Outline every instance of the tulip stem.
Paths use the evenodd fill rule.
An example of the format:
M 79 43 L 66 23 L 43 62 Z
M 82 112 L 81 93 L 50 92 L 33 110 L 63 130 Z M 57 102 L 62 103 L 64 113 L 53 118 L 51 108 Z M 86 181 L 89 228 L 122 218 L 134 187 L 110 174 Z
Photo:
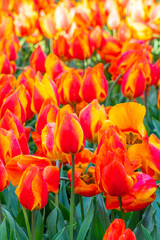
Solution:
M 50 54 L 51 53 L 53 53 L 53 39 L 49 39 Z
M 97 147 L 97 143 L 93 143 L 93 151 L 94 153 Z
M 58 208 L 59 205 L 59 198 L 58 193 L 55 193 L 55 203 Z M 60 160 L 56 160 L 56 166 L 59 170 L 60 163 Z
M 3 219 L 2 209 L 1 200 L 0 201 L 0 225 L 2 223 Z
M 30 227 L 27 214 L 26 210 L 22 205 L 22 208 L 24 216 L 26 226 L 29 239 L 29 240 L 33 240 L 31 238 L 31 234 Z
M 31 226 L 31 239 L 34 240 L 35 240 L 35 210 L 33 210 L 31 214 L 32 215 Z
M 74 111 L 76 114 L 76 104 L 73 104 Z
M 114 220 L 115 214 L 115 209 L 112 209 L 111 212 L 111 224 Z
M 144 100 L 146 111 L 145 118 L 147 124 L 147 89 L 145 89 L 144 94 Z
M 105 106 L 108 106 L 109 105 L 110 97 L 111 99 L 111 94 L 115 85 L 116 85 L 118 81 L 122 75 L 123 74 L 119 74 L 119 75 L 113 83 L 110 88 L 108 93 L 107 98 L 105 102 Z
M 71 187 L 71 196 L 70 211 L 70 240 L 73 240 L 73 226 L 74 210 L 74 183 L 75 167 L 74 158 L 74 154 L 70 155 L 72 156 L 72 172 Z
M 81 213 L 82 221 L 83 223 L 84 217 L 84 212 L 83 199 L 81 195 L 79 195 L 80 205 L 81 209 Z
M 121 197 L 118 197 L 120 208 L 123 221 L 124 220 L 126 226 L 126 220 L 124 211 L 122 207 L 122 202 Z

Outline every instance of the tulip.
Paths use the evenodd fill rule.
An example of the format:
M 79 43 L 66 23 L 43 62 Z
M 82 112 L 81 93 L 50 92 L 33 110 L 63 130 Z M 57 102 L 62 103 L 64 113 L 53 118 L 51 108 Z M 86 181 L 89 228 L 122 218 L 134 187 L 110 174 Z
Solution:
M 26 169 L 22 175 L 19 183 L 17 188 L 15 192 L 22 206 L 31 211 L 45 207 L 48 201 L 48 194 L 47 185 L 44 179 L 43 178 L 42 174 L 37 166 L 31 165 Z
M 36 75 L 35 71 L 30 67 L 25 67 L 24 71 L 19 75 L 17 81 L 18 79 L 18 85 L 19 85 L 23 84 L 28 92 L 30 96 L 32 96 L 33 88 L 34 88 L 34 84 L 36 77 L 39 78 L 39 75 Z
M 75 30 L 70 42 L 70 47 L 69 51 L 72 57 L 81 60 L 83 60 L 91 57 L 93 53 L 94 49 L 93 50 L 93 45 L 91 41 L 91 39 L 88 32 L 86 30 L 80 29 L 75 29 Z
M 43 128 L 44 128 L 47 123 L 51 122 L 55 122 L 56 120 L 56 116 L 58 111 L 58 107 L 54 104 L 53 105 L 52 100 L 48 99 L 43 103 L 43 104 L 37 118 L 37 121 L 35 125 L 36 130 L 40 135 Z
M 135 97 L 140 97 L 144 92 L 146 84 L 145 77 L 143 73 L 142 66 L 144 65 L 140 64 L 136 64 L 132 66 L 132 68 L 127 71 L 124 75 L 122 79 L 121 88 L 121 90 L 125 97 L 129 98 L 130 99 L 137 98 Z
M 122 43 L 117 39 L 109 36 L 106 40 L 102 47 L 98 51 L 98 52 L 100 55 L 102 60 L 106 61 L 107 62 L 111 62 L 109 61 L 114 60 L 119 57 L 120 54 L 122 49 Z
M 72 58 L 69 52 L 69 41 L 65 36 L 61 34 L 57 34 L 54 39 L 53 42 L 52 49 L 53 47 L 53 53 L 60 58 L 65 61 L 66 59 L 67 61 L 72 59 Z
M 160 140 L 153 134 L 151 134 L 148 140 L 146 140 L 141 144 L 139 146 L 139 144 L 131 146 L 128 150 L 129 156 L 131 158 L 131 162 L 132 160 L 134 161 L 138 159 L 140 159 L 139 160 L 141 164 L 140 166 L 143 172 L 148 174 L 156 180 L 160 180 L 160 166 L 159 162 L 160 152 Z
M 122 207 L 125 212 L 135 211 L 139 211 L 146 207 L 153 202 L 156 198 L 156 192 L 157 186 L 155 180 L 147 174 L 141 173 L 142 172 L 137 172 L 135 173 L 136 177 L 136 182 L 133 186 L 132 190 L 127 194 L 123 195 L 121 199 L 122 201 Z M 106 195 L 106 208 L 109 209 L 119 209 L 119 202 L 117 197 L 113 197 L 109 195 Z
M 127 174 L 125 167 L 123 164 L 124 163 L 119 162 L 119 160 L 115 159 L 110 163 L 105 166 L 102 170 L 102 174 L 101 179 L 102 177 L 102 183 L 104 191 L 108 193 L 109 195 L 114 196 L 122 196 L 125 194 L 130 192 L 134 184 L 134 180 L 133 177 Z
M 52 161 L 60 160 L 62 162 L 66 162 L 66 157 L 64 153 L 59 150 L 55 144 L 54 140 L 55 130 L 55 123 L 51 123 L 51 122 L 47 124 L 46 124 L 42 131 L 41 137 L 42 145 L 42 150 L 47 157 Z
M 1 159 L 0 162 L 0 192 L 1 192 L 8 187 L 9 183 L 8 176 L 7 172 L 3 163 Z
M 108 128 L 102 136 L 100 141 L 96 150 L 96 156 L 95 160 L 96 172 L 95 171 L 96 176 L 96 180 L 101 190 L 101 191 L 110 193 L 112 195 L 121 196 L 125 194 L 125 192 L 129 192 L 132 188 L 134 183 L 135 183 L 135 178 L 133 169 L 128 159 L 126 149 L 126 138 L 124 134 L 117 127 L 109 126 Z
M 100 193 L 100 188 L 99 190 L 97 183 L 96 185 L 95 172 L 95 167 L 93 166 L 88 167 L 89 164 L 92 163 L 92 162 L 94 158 L 94 154 L 92 153 L 87 149 L 84 149 L 80 152 L 75 154 L 75 184 L 74 193 L 87 197 L 90 197 L 96 195 Z M 70 169 L 67 173 L 68 177 L 71 183 L 72 177 L 72 169 Z M 68 159 L 68 160 L 71 166 L 72 165 L 70 159 Z
M 44 73 L 46 72 L 45 67 L 45 61 L 47 56 L 46 55 L 43 51 L 40 45 L 32 52 L 32 53 L 30 57 L 30 64 L 32 68 L 36 71 L 40 71 L 40 72 Z
M 39 113 L 42 105 L 45 100 L 50 99 L 52 100 L 55 105 L 59 106 L 60 103 L 57 88 L 54 82 L 49 78 L 47 74 L 45 74 L 42 79 L 42 81 L 40 81 L 37 79 L 36 78 L 35 82 L 32 99 L 31 104 L 31 108 L 33 112 L 38 113 Z M 45 91 L 43 90 L 46 89 Z
M 16 87 L 17 81 L 16 83 L 16 79 L 13 75 L 9 74 L 0 74 L 0 106 L 2 105 L 3 101 L 9 94 L 13 92 L 15 87 Z
M 9 74 L 13 73 L 12 72 L 12 67 L 9 61 L 9 60 L 6 55 L 2 52 L 0 52 L 0 73 Z
M 4 37 L 8 37 L 9 38 L 12 34 L 14 31 L 14 25 L 12 16 L 8 13 L 4 11 L 0 10 L 0 38 Z
M 132 102 L 127 102 L 129 103 L 121 103 L 114 106 L 113 106 L 109 112 L 109 119 L 112 125 L 116 126 L 123 132 L 124 132 L 127 138 L 126 139 L 127 144 L 142 143 L 143 139 L 148 138 L 147 132 L 143 123 L 143 121 L 145 114 L 146 110 L 145 107 L 140 104 Z
M 126 229 L 125 225 L 124 220 L 120 219 L 115 219 L 110 225 L 104 235 L 103 240 L 112 240 L 110 239 L 115 240 L 136 240 L 136 238 L 133 232 L 128 228 Z
M 58 168 L 54 166 L 48 166 L 44 168 L 43 173 L 43 177 L 45 181 L 47 183 L 47 187 L 49 193 L 50 192 L 58 193 L 58 191 L 60 180 L 60 173 Z
M 58 92 L 60 97 L 60 100 L 63 105 L 68 104 L 66 103 L 75 104 L 81 102 L 82 100 L 79 93 L 81 86 L 83 81 L 81 77 L 76 69 L 73 68 L 68 71 L 63 73 L 62 73 L 56 82 L 57 88 L 58 88 Z
M 84 134 L 82 128 L 80 124 L 77 116 L 71 113 L 65 112 L 64 113 L 60 110 L 59 110 L 56 121 L 55 130 L 55 143 L 59 149 L 60 150 L 65 153 L 72 153 L 72 154 L 76 153 L 80 151 L 84 148 L 84 141 L 85 143 Z
M 20 145 L 23 154 L 29 154 L 30 153 L 28 143 L 28 138 L 26 134 L 27 133 L 27 129 L 23 127 L 20 121 L 15 114 L 14 114 L 7 109 L 4 115 L 1 120 L 0 125 L 0 127 L 5 129 L 8 130 L 8 131 L 12 129 L 14 134 L 18 141 Z
M 45 62 L 45 66 L 46 70 L 47 73 L 52 80 L 56 82 L 56 77 L 58 77 L 58 75 L 69 69 L 65 64 L 65 63 L 58 58 L 55 54 L 50 53 L 47 57 Z
M 21 154 L 21 149 L 19 143 L 14 134 L 12 130 L 8 131 L 2 128 L 0 128 L 0 158 L 4 164 L 8 161 L 13 157 L 18 155 Z
M 91 102 L 91 103 L 81 110 L 79 116 L 80 122 L 84 132 L 86 139 L 91 142 L 95 142 L 94 143 L 98 141 L 98 132 L 101 127 L 103 123 L 107 118 L 107 115 L 105 109 L 103 105 L 101 106 L 96 99 Z
M 89 104 L 93 99 L 97 99 L 100 103 L 104 101 L 106 99 L 108 91 L 108 84 L 104 74 L 104 68 L 103 64 L 100 63 L 92 68 L 88 67 L 88 68 L 85 72 L 83 83 L 80 90 L 80 95 L 84 101 L 88 102 Z M 87 93 L 89 92 L 90 94 Z
M 19 154 L 8 161 L 6 165 L 6 169 L 9 177 L 9 179 L 14 186 L 18 185 L 22 175 L 27 168 L 32 165 L 36 166 L 42 173 L 45 168 L 46 167 L 51 165 L 51 163 L 49 159 L 45 157 L 40 157 L 32 155 L 27 155 Z

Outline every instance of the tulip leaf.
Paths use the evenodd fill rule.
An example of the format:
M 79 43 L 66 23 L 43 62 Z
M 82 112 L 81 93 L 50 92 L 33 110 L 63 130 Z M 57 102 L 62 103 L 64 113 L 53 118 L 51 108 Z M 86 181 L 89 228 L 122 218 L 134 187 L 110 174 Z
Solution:
M 10 234 L 9 233 L 10 239 L 10 240 L 14 240 L 14 235 L 15 225 L 14 220 L 12 216 L 9 212 L 8 210 L 7 212 L 7 210 L 3 208 L 3 215 L 4 215 L 6 220 L 9 224 Z
M 37 211 L 36 213 L 36 217 L 35 232 L 35 239 L 41 240 L 43 236 L 44 230 L 44 224 L 42 216 L 40 211 Z
M 140 211 L 136 211 L 132 212 L 132 213 L 129 219 L 127 227 L 131 229 L 133 231 L 140 220 Z
M 47 219 L 47 225 L 48 235 L 49 239 L 51 239 L 60 231 L 65 227 L 65 224 L 63 216 L 59 208 L 57 207 L 56 206 L 49 215 Z M 68 233 L 66 229 L 65 230 L 63 233 L 63 240 L 68 240 Z M 55 206 L 55 204 L 53 202 L 51 203 Z
M 89 230 L 88 239 L 102 239 L 104 235 L 105 232 L 110 224 L 110 222 L 108 212 L 106 208 L 105 207 L 104 201 L 102 195 L 101 196 L 100 194 L 96 196 L 96 203 L 94 212 L 94 216 Z
M 150 234 L 146 228 L 141 224 L 141 226 L 145 239 L 146 240 L 153 240 L 151 236 L 150 235 Z
M 6 222 L 6 218 L 4 218 L 2 223 L 0 225 L 0 240 L 7 240 L 7 233 Z
M 153 133 L 158 137 L 160 138 L 160 121 L 159 121 L 152 117 L 152 121 L 154 129 L 153 128 Z
M 15 224 L 16 234 L 19 240 L 23 240 L 21 239 L 25 240 L 28 240 L 28 238 L 26 234 L 23 230 L 23 228 L 21 228 L 17 223 Z
M 84 240 L 88 231 L 94 215 L 94 204 L 92 200 L 90 207 L 87 212 L 83 222 L 80 228 L 78 236 L 77 235 L 77 240 Z
M 142 216 L 142 219 L 141 220 L 137 225 L 134 231 L 137 238 L 137 240 L 142 240 L 144 237 L 144 233 L 143 233 L 141 225 L 142 225 L 146 228 L 149 233 L 149 234 L 153 231 L 155 223 L 154 214 L 155 216 L 155 210 L 152 205 L 149 205 L 145 210 Z

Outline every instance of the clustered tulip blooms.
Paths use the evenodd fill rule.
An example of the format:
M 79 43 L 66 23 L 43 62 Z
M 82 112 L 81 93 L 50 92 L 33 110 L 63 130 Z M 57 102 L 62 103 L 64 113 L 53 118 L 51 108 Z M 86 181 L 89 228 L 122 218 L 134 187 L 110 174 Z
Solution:
M 144 119 L 147 115 L 147 105 L 146 100 L 150 89 L 155 86 L 158 90 L 157 106 L 160 110 L 160 60 L 153 56 L 154 44 L 151 44 L 160 33 L 160 3 L 153 1 L 113 0 L 91 1 L 87 0 L 77 1 L 62 0 L 57 3 L 53 0 L 44 1 L 40 0 L 21 0 L 17 2 L 13 0 L 1 0 L 0 5 L 0 192 L 7 188 L 10 182 L 15 188 L 15 192 L 21 205 L 31 211 L 42 209 L 46 206 L 50 192 L 54 192 L 55 202 L 58 196 L 60 180 L 60 174 L 65 172 L 66 180 L 71 182 L 71 194 L 67 191 L 67 197 L 71 196 L 71 204 L 74 210 L 74 193 L 85 197 L 92 197 L 99 194 L 103 196 L 105 201 L 105 207 L 110 210 L 116 209 L 126 212 L 139 211 L 145 208 L 156 199 L 157 182 L 160 178 L 160 140 L 155 134 L 155 128 L 150 134 L 144 123 Z M 113 239 L 118 240 L 128 239 L 135 240 L 135 235 L 130 229 L 126 229 L 124 221 L 116 218 L 111 224 L 104 235 L 103 240 Z M 29 65 L 24 67 L 18 66 L 21 61 L 19 55 L 26 47 L 30 51 L 26 60 Z M 117 99 L 118 104 L 114 104 L 117 94 L 117 89 L 123 94 Z M 115 94 L 111 97 L 112 90 L 116 84 Z M 141 100 L 145 100 L 145 106 L 140 104 Z M 69 226 L 73 229 L 73 219 Z M 71 232 L 70 239 L 74 240 Z M 130 102 L 125 102 L 127 98 Z M 123 99 L 123 103 L 118 103 Z

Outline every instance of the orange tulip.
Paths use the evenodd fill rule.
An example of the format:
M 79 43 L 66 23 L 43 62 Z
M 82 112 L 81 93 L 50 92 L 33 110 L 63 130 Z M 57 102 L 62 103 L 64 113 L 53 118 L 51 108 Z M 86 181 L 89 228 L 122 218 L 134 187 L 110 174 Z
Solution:
M 112 125 L 117 126 L 123 132 L 124 132 L 127 138 L 126 137 L 127 144 L 141 143 L 144 140 L 142 139 L 148 138 L 147 132 L 143 123 L 143 120 L 146 112 L 145 107 L 140 104 L 132 102 L 127 102 L 129 103 L 121 103 L 114 106 L 113 106 L 109 112 L 109 119 Z
M 94 196 L 100 193 L 100 188 L 99 190 L 97 183 L 96 185 L 95 172 L 95 167 L 93 166 L 91 166 L 87 169 L 89 163 L 91 163 L 94 157 L 94 154 L 92 153 L 87 149 L 83 149 L 82 151 L 76 154 L 75 155 L 75 187 L 74 192 L 83 196 L 88 197 Z M 72 169 L 70 169 L 67 173 L 68 177 L 71 183 L 72 175 Z M 69 163 L 71 164 L 71 159 L 69 159 Z
M 12 67 L 9 61 L 9 60 L 6 55 L 2 52 L 0 52 L 0 73 L 8 74 L 12 74 Z
M 129 151 L 129 157 L 134 160 L 135 159 L 140 159 L 141 167 L 141 168 L 143 172 L 148 174 L 156 180 L 160 180 L 160 166 L 159 162 L 160 152 L 160 140 L 153 134 L 151 134 L 149 138 L 149 140 L 146 140 L 140 145 L 131 146 L 128 151 Z
M 39 113 L 37 119 L 35 126 L 36 130 L 40 135 L 43 128 L 44 128 L 47 123 L 52 122 L 56 122 L 56 116 L 58 111 L 58 107 L 54 104 L 53 105 L 52 100 L 48 99 L 43 103 L 43 104 Z
M 130 192 L 135 182 L 135 177 L 133 169 L 127 157 L 126 146 L 126 138 L 124 134 L 116 127 L 110 126 L 105 132 L 102 136 L 97 148 L 96 153 L 95 165 L 96 167 L 96 180 L 101 190 L 101 191 L 106 192 L 113 196 L 121 196 L 125 194 L 126 193 Z
M 47 184 L 48 192 L 51 192 L 58 193 L 58 191 L 60 180 L 60 173 L 58 168 L 54 166 L 48 166 L 44 168 L 43 173 L 43 177 L 44 179 Z
M 6 130 L 10 130 L 12 129 L 20 145 L 23 154 L 29 154 L 30 153 L 28 143 L 28 138 L 26 134 L 27 129 L 25 129 L 22 125 L 20 121 L 15 114 L 14 114 L 7 109 L 4 115 L 1 120 L 0 125 L 0 127 L 6 129 Z M 30 129 L 29 130 L 30 132 Z
M 0 160 L 0 192 L 1 192 L 6 188 L 7 188 L 9 184 L 8 175 L 4 165 L 1 159 Z
M 75 29 L 75 30 L 71 39 L 70 43 L 70 47 L 69 51 L 72 57 L 81 60 L 83 60 L 91 57 L 93 53 L 94 49 L 93 50 L 93 45 L 91 41 L 91 39 L 88 32 L 86 30 L 80 29 Z
M 55 15 L 55 9 L 53 8 L 49 9 L 49 10 L 47 9 L 46 11 L 43 9 L 40 10 L 39 15 L 39 29 L 42 34 L 47 38 L 54 38 L 54 36 L 56 32 L 56 25 L 54 17 Z
M 30 57 L 30 64 L 32 68 L 36 71 L 40 71 L 40 72 L 44 73 L 46 72 L 45 67 L 45 61 L 47 56 L 46 55 L 43 51 L 40 45 L 32 52 L 32 53 Z
M 127 229 L 126 229 L 124 220 L 120 219 L 115 219 L 110 225 L 104 235 L 103 240 L 136 240 L 136 238 L 134 234 L 129 228 Z
M 17 139 L 16 138 L 12 130 L 8 131 L 2 128 L 0 128 L 0 158 L 4 164 L 8 162 L 7 161 L 13 157 L 18 155 L 21 154 L 21 149 Z
M 145 77 L 143 73 L 142 66 L 143 68 L 143 63 L 138 63 L 140 64 L 134 64 L 124 75 L 122 79 L 121 86 L 121 90 L 125 97 L 129 98 L 130 99 L 137 98 L 135 97 L 140 97 L 144 92 L 146 84 Z
M 19 37 L 23 37 L 32 33 L 36 27 L 36 22 L 38 19 L 38 13 L 39 12 L 35 11 L 35 3 L 32 1 L 20 1 L 19 3 L 15 3 L 14 7 L 14 11 L 15 10 L 13 14 L 14 18 L 15 31 L 17 36 Z
M 14 91 L 15 88 L 17 83 L 16 79 L 13 75 L 9 74 L 0 74 L 0 106 L 2 105 L 3 101 L 10 93 Z
M 90 104 L 85 107 L 80 111 L 79 116 L 80 122 L 84 132 L 86 139 L 91 142 L 97 142 L 98 140 L 98 132 L 101 127 L 103 123 L 107 118 L 107 115 L 105 109 L 103 105 L 101 106 L 95 98 Z
M 53 42 L 53 46 L 52 44 L 53 52 L 54 54 L 60 58 L 65 61 L 66 60 L 71 60 L 72 58 L 69 52 L 69 40 L 62 34 L 58 34 L 54 37 Z
M 22 206 L 31 211 L 45 207 L 48 201 L 48 195 L 47 184 L 43 178 L 42 174 L 37 166 L 31 165 L 23 173 L 17 188 L 15 192 Z
M 0 38 L 5 37 L 9 37 L 13 34 L 14 30 L 14 24 L 12 16 L 8 13 L 2 10 L 0 10 Z
M 42 131 L 41 137 L 42 145 L 42 150 L 47 157 L 52 161 L 60 160 L 62 162 L 66 162 L 66 157 L 64 153 L 59 150 L 55 144 L 54 140 L 55 130 L 55 123 L 51 123 L 51 122 L 46 124 Z
M 31 108 L 33 112 L 38 113 L 40 113 L 39 112 L 44 101 L 48 99 L 51 99 L 55 105 L 56 104 L 58 107 L 60 103 L 59 98 L 59 97 L 56 85 L 55 84 L 49 77 L 47 74 L 45 74 L 40 82 L 37 78 L 35 81 L 33 92 L 33 94 L 31 104 Z M 43 90 L 46 89 L 45 91 Z
M 80 151 L 84 148 L 85 143 L 84 134 L 81 126 L 79 122 L 78 117 L 74 114 L 68 112 L 64 112 L 64 111 L 60 109 L 57 115 L 55 129 L 55 139 L 54 137 L 55 143 L 60 150 L 65 153 L 76 153 Z
M 115 60 L 116 58 L 120 56 L 122 47 L 122 43 L 117 39 L 110 36 L 108 38 L 106 35 L 105 43 L 103 43 L 102 48 L 97 51 L 100 55 L 102 60 L 107 61 L 105 62 L 110 62 L 111 60 Z
M 17 116 L 19 120 L 23 123 L 26 121 L 24 120 L 28 120 L 33 117 L 33 113 L 30 108 L 31 100 L 31 98 L 28 92 L 23 85 L 19 85 L 17 89 L 4 100 L 2 106 L 1 105 L 1 110 L 0 114 L 2 118 L 4 114 L 7 109 L 8 109 Z
M 82 100 L 79 93 L 81 86 L 83 81 L 80 75 L 76 69 L 73 68 L 68 71 L 61 74 L 58 78 L 56 82 L 57 87 L 60 98 L 61 103 L 64 105 L 68 103 L 73 104 L 81 102 Z
M 2 51 L 5 55 L 6 53 L 7 58 L 11 61 L 13 61 L 17 59 L 18 58 L 18 54 L 17 54 L 20 48 L 19 40 L 17 36 L 13 33 L 12 34 L 10 37 L 11 38 L 4 37 L 1 39 L 0 46 L 0 51 Z
M 142 172 L 137 172 L 135 173 L 137 181 L 134 185 L 131 191 L 127 194 L 122 196 L 121 201 L 122 199 L 122 208 L 123 208 L 125 212 L 135 211 L 139 211 L 146 207 L 153 202 L 156 198 L 156 192 L 157 186 L 155 180 L 147 174 L 141 173 Z M 117 197 L 113 197 L 109 195 L 106 195 L 106 208 L 109 209 L 120 209 L 119 206 L 119 202 Z
M 104 65 L 100 63 L 100 64 L 94 66 L 93 68 L 89 67 L 86 69 L 83 82 L 80 91 L 80 95 L 84 101 L 88 102 L 89 104 L 93 99 L 97 99 L 100 103 L 104 101 L 106 99 L 108 91 L 108 84 L 104 74 Z M 91 94 L 88 94 L 89 93 Z
M 9 177 L 9 179 L 14 186 L 18 185 L 22 175 L 26 169 L 30 166 L 34 166 L 38 167 L 38 168 L 42 173 L 46 166 L 51 166 L 51 163 L 49 159 L 45 157 L 40 157 L 32 155 L 25 155 L 19 154 L 8 161 L 6 165 L 6 169 Z
M 65 64 L 65 63 L 58 58 L 55 54 L 50 53 L 47 57 L 45 63 L 45 65 L 46 71 L 50 78 L 55 82 L 56 82 L 56 77 L 60 74 L 69 69 Z

